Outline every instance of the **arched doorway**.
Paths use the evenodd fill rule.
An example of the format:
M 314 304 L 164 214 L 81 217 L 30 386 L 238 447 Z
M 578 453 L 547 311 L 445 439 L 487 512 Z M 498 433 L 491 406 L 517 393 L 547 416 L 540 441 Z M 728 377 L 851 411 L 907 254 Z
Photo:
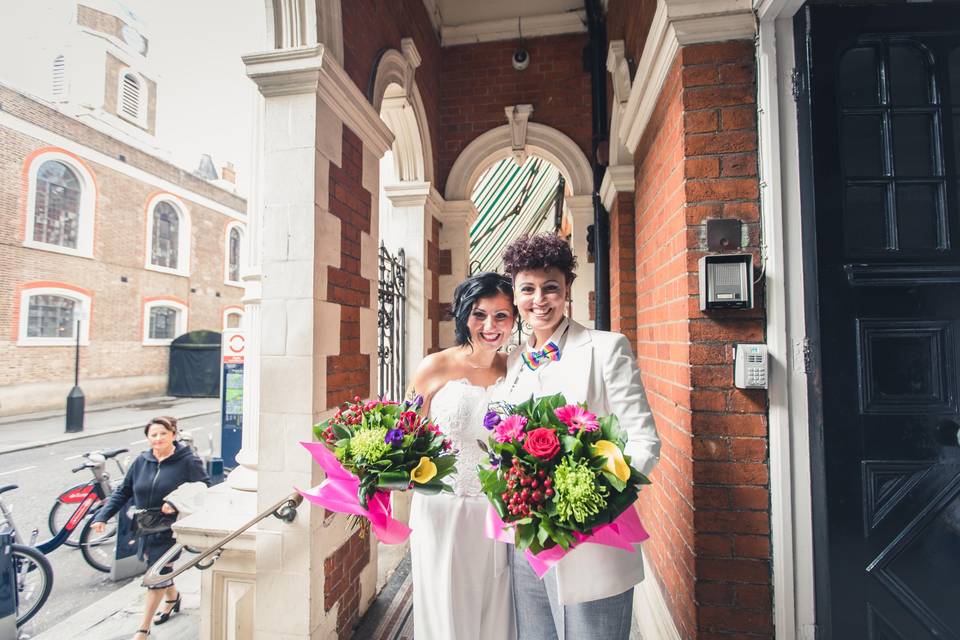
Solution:
M 572 318 L 590 327 L 595 326 L 591 317 L 593 282 L 593 266 L 587 251 L 587 228 L 593 221 L 592 186 L 592 171 L 586 157 L 574 141 L 557 129 L 537 123 L 525 123 L 522 140 L 517 140 L 515 127 L 504 125 L 486 132 L 467 145 L 455 161 L 447 180 L 445 195 L 447 202 L 470 200 L 478 215 L 471 228 L 471 269 L 501 270 L 499 254 L 512 239 L 524 233 L 555 232 L 568 237 L 578 261 L 578 277 L 572 288 Z M 561 205 L 557 212 L 558 193 L 562 188 Z

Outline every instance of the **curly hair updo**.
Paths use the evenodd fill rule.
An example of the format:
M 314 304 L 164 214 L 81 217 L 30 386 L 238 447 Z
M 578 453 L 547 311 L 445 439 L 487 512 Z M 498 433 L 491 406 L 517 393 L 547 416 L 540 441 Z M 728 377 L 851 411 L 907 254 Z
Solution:
M 457 286 L 451 308 L 451 314 L 455 323 L 455 338 L 457 346 L 463 346 L 472 343 L 468 322 L 471 314 L 477 301 L 483 298 L 493 297 L 499 294 L 505 295 L 511 303 L 514 315 L 518 314 L 513 303 L 513 291 L 510 279 L 501 274 L 493 272 L 482 272 L 469 277 Z
M 503 260 L 506 272 L 513 278 L 522 271 L 537 270 L 544 270 L 552 268 L 558 269 L 564 273 L 567 286 L 571 285 L 576 277 L 575 269 L 577 265 L 577 261 L 568 242 L 559 236 L 548 233 L 540 233 L 535 235 L 524 235 L 515 240 L 506 247 L 503 254 Z

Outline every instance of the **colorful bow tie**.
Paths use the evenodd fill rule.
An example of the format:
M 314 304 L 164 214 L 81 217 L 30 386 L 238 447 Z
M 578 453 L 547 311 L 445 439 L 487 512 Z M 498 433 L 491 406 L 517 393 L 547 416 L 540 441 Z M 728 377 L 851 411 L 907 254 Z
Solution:
M 551 341 L 545 344 L 543 349 L 536 351 L 524 351 L 521 355 L 523 361 L 530 370 L 535 370 L 540 366 L 550 361 L 558 361 L 560 358 L 560 347 L 555 343 Z

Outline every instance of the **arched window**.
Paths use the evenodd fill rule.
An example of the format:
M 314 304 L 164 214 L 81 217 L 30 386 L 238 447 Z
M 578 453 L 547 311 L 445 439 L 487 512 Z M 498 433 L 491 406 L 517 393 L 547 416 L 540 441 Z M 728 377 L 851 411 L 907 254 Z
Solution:
M 118 91 L 117 111 L 119 115 L 141 126 L 145 126 L 146 115 L 145 102 L 146 84 L 137 74 L 128 71 L 121 74 Z
M 61 54 L 54 59 L 52 73 L 52 94 L 54 99 L 61 99 L 66 97 L 66 80 L 65 57 Z
M 187 324 L 187 306 L 181 301 L 170 298 L 154 298 L 145 300 L 143 313 L 144 329 L 143 344 L 149 346 L 168 345 L 172 340 L 186 332 Z
M 91 297 L 82 290 L 72 288 L 68 285 L 44 282 L 25 286 L 20 297 L 18 346 L 49 346 L 74 344 L 79 334 L 81 344 L 88 344 L 88 319 Z
M 172 269 L 178 269 L 179 217 L 173 205 L 166 201 L 157 203 L 153 211 L 153 226 L 151 256 L 152 264 Z
M 190 220 L 186 205 L 170 194 L 158 194 L 148 203 L 147 228 L 147 255 L 146 268 L 181 275 L 189 275 L 190 241 Z
M 227 230 L 225 253 L 225 283 L 233 285 L 242 286 L 241 279 L 241 266 L 243 235 L 243 228 L 240 223 L 233 222 L 228 225 Z
M 31 155 L 27 164 L 28 187 L 24 244 L 29 247 L 93 258 L 93 233 L 96 198 L 95 182 L 91 173 L 81 161 L 64 151 L 50 148 Z
M 36 196 L 33 225 L 33 237 L 34 241 L 76 249 L 78 244 L 81 190 L 81 184 L 75 172 L 64 163 L 56 160 L 48 160 L 41 165 L 37 174 Z

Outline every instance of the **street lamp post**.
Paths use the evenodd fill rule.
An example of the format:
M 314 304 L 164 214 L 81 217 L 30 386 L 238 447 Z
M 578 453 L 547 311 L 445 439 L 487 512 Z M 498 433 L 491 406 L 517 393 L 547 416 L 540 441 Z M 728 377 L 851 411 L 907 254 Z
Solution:
M 75 383 L 68 395 L 66 405 L 66 433 L 75 433 L 83 430 L 85 399 L 84 395 L 78 384 L 79 372 L 79 360 L 80 332 L 81 322 L 78 318 L 76 325 L 75 358 Z

